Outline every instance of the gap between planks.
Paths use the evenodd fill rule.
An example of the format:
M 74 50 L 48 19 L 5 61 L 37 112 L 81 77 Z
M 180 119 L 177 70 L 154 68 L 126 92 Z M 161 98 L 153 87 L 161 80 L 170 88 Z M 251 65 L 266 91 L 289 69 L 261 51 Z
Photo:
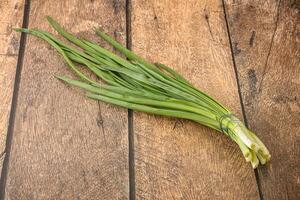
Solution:
M 225 0 L 222 0 L 222 5 L 224 13 L 224 18 L 226 25 L 227 32 L 229 45 L 230 47 L 231 54 L 233 67 L 234 69 L 236 80 L 238 93 L 240 102 L 241 108 L 242 113 L 244 122 L 247 128 L 248 128 L 248 123 L 245 110 L 244 104 L 241 92 L 240 80 L 239 79 L 238 72 L 235 60 L 234 52 L 231 38 L 231 34 L 229 28 L 228 20 L 227 15 L 225 4 Z M 261 182 L 258 174 L 258 170 L 256 169 L 254 169 L 255 176 L 257 185 L 258 192 L 259 194 L 260 200 L 264 200 L 262 191 L 261 186 Z
M 136 193 L 135 190 L 135 167 L 134 148 L 134 134 L 133 119 L 134 115 L 133 110 L 129 109 L 128 110 L 128 153 L 129 171 L 128 169 L 129 175 L 129 199 L 131 200 L 135 200 Z M 130 50 L 131 50 L 132 45 L 131 34 L 131 10 L 132 12 L 131 4 L 131 0 L 126 0 L 126 48 Z
M 18 98 L 19 88 L 20 84 L 22 67 L 23 65 L 26 42 L 27 35 L 25 33 L 21 33 L 20 41 L 20 45 L 16 69 L 15 80 L 12 99 L 10 116 L 9 117 L 9 122 L 7 132 L 6 142 L 5 149 L 5 154 L 3 163 L 3 167 L 1 172 L 0 187 L 0 199 L 3 200 L 5 199 L 5 191 L 7 176 L 9 168 L 9 162 L 13 136 L 15 117 L 16 109 Z M 22 28 L 28 28 L 29 21 L 30 5 L 30 0 L 25 0 L 23 16 Z

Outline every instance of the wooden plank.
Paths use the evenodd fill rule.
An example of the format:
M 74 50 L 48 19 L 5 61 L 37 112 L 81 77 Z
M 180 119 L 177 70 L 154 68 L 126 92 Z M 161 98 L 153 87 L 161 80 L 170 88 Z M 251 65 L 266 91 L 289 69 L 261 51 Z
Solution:
M 250 165 L 246 163 L 237 145 L 221 134 L 193 122 L 154 116 L 138 113 L 134 113 L 135 154 L 136 182 L 136 194 L 139 199 L 259 199 L 254 173 Z M 237 90 L 236 79 L 232 62 L 222 3 L 221 1 L 200 1 L 196 0 L 184 1 L 177 0 L 173 1 L 143 0 L 139 1 L 132 1 L 132 49 L 152 61 L 162 62 L 176 69 L 198 87 L 219 100 L 226 105 L 241 118 L 241 109 Z
M 1 12 L 0 21 L 0 84 L 0 146 L 0 171 L 2 170 L 2 166 L 5 154 L 5 147 L 7 131 L 12 99 L 15 75 L 15 71 L 17 63 L 20 35 L 15 33 L 11 28 L 18 26 L 18 27 L 22 25 L 22 18 L 23 14 L 24 6 L 23 0 L 2 0 L 0 3 L 0 14 Z
M 259 136 L 269 149 L 272 156 L 270 164 L 265 167 L 259 167 L 259 178 L 264 199 L 300 199 L 300 187 L 299 183 L 300 177 L 300 145 L 299 141 L 300 119 L 300 11 L 300 5 L 299 1 L 227 1 L 227 9 L 232 41 L 235 48 L 235 58 L 241 84 L 241 89 L 245 106 L 246 114 L 250 127 L 255 130 Z
M 60 55 L 46 43 L 37 38 L 30 36 L 27 41 L 16 115 L 6 186 L 6 199 L 126 199 L 128 195 L 128 158 L 127 110 L 89 100 L 80 92 L 56 80 L 53 75 L 64 74 L 73 76 Z M 46 22 L 45 16 L 50 15 L 73 33 L 79 36 L 95 39 L 96 37 L 92 31 L 93 26 L 101 26 L 123 43 L 125 43 L 125 1 L 117 1 L 103 0 L 99 1 L 81 0 L 46 0 L 42 1 L 32 0 L 29 21 L 29 28 L 38 27 L 45 30 L 53 31 Z

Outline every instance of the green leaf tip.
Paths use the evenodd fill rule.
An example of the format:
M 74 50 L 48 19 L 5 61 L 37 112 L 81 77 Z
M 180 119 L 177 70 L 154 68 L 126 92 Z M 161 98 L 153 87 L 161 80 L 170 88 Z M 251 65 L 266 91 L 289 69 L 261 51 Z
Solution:
M 28 33 L 31 31 L 29 29 L 25 28 L 13 28 L 11 29 L 17 32 L 23 32 Z
M 48 22 L 55 30 L 59 32 L 62 31 L 64 32 L 64 30 L 60 24 L 55 20 L 51 17 L 50 16 L 46 16 L 46 18 Z
M 62 81 L 66 81 L 66 82 L 71 79 L 67 78 L 69 77 L 59 75 L 54 75 L 55 78 Z
M 52 25 L 59 25 L 57 21 L 56 21 L 50 16 L 46 16 L 47 21 Z

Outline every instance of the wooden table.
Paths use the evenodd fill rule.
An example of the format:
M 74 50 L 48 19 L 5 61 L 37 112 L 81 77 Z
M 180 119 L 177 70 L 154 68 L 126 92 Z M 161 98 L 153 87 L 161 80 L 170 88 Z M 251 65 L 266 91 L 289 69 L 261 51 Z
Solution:
M 300 121 L 300 0 L 241 1 L 237 0 L 81 0 L 0 0 L 0 132 L 1 172 L 0 191 L 2 199 L 208 199 L 300 199 L 300 145 L 299 141 Z M 87 99 L 78 91 L 59 82 L 52 75 L 71 74 L 61 56 L 40 39 L 13 32 L 12 27 L 36 27 L 53 32 L 45 20 L 46 15 L 52 16 L 74 34 L 97 40 L 91 28 L 98 25 L 129 48 L 152 61 L 162 62 L 176 69 L 198 87 L 229 107 L 262 139 L 272 154 L 271 162 L 255 171 L 245 161 L 238 147 L 224 135 L 189 121 L 143 114 Z M 103 41 L 98 42 L 107 47 Z

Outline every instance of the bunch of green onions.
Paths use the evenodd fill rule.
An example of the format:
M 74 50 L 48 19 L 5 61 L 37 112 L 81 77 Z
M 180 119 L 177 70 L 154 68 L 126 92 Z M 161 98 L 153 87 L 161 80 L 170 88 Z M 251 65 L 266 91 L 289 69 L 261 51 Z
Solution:
M 98 36 L 110 44 L 127 58 L 127 60 L 105 49 L 91 41 L 77 38 L 65 30 L 55 21 L 51 17 L 47 17 L 48 21 L 56 31 L 79 48 L 75 48 L 66 44 L 49 33 L 38 29 L 25 29 L 21 28 L 16 30 L 34 35 L 45 40 L 57 50 L 63 57 L 69 66 L 81 80 L 73 80 L 63 76 L 55 76 L 60 80 L 83 89 L 87 91 L 87 97 L 131 109 L 137 111 L 166 116 L 188 119 L 209 127 L 221 132 L 225 134 L 238 144 L 247 162 L 251 163 L 253 168 L 257 167 L 259 163 L 264 164 L 270 159 L 270 154 L 266 147 L 254 133 L 247 129 L 243 123 L 238 119 L 226 108 L 211 97 L 196 88 L 184 78 L 172 69 L 162 64 L 153 64 L 145 60 L 124 47 L 102 31 L 95 28 L 95 31 Z M 97 76 L 96 81 L 78 69 L 78 65 L 84 66 Z

